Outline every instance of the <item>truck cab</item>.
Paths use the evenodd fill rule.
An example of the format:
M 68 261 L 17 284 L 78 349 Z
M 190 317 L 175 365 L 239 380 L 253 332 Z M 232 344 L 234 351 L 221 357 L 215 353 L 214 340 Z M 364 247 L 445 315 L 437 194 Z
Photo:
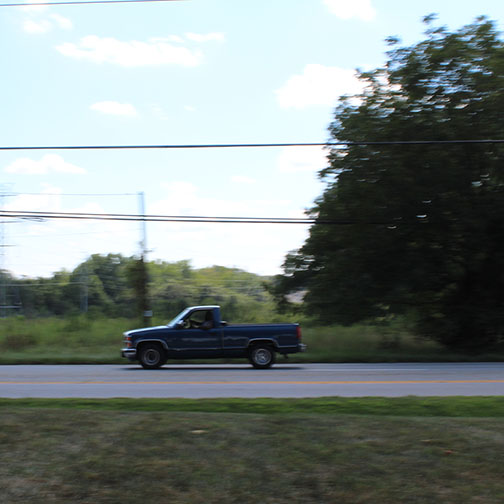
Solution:
M 132 361 L 138 360 L 145 369 L 155 369 L 165 364 L 168 359 L 247 358 L 254 367 L 262 369 L 268 368 L 275 362 L 277 353 L 285 355 L 306 350 L 305 345 L 301 343 L 301 332 L 299 324 L 238 324 L 230 325 L 221 319 L 220 307 L 216 305 L 189 306 L 165 326 L 137 329 L 124 333 L 125 346 L 122 350 L 122 356 Z

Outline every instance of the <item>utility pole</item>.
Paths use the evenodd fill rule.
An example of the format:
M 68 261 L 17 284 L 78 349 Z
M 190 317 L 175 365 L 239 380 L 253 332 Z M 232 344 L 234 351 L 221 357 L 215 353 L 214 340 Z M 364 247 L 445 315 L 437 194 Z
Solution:
M 0 224 L 0 317 L 4 318 L 7 314 L 8 305 L 7 307 L 7 279 L 5 265 L 5 250 L 7 246 L 5 242 L 5 221 L 1 219 Z M 1 185 L 0 190 L 0 209 L 3 209 L 4 205 L 4 201 L 6 197 L 6 187 Z
M 145 257 L 147 253 L 147 239 L 146 226 L 145 203 L 145 199 L 144 192 L 138 192 L 139 204 L 139 212 L 142 219 L 141 223 L 141 237 L 140 241 L 141 257 Z
M 80 294 L 80 308 L 82 313 L 88 313 L 88 277 L 89 279 L 88 271 L 88 267 L 87 262 L 84 262 L 83 267 L 80 274 L 80 284 L 81 289 Z
M 148 285 L 147 258 L 147 232 L 146 225 L 145 202 L 144 192 L 138 192 L 139 204 L 139 213 L 142 218 L 141 225 L 140 255 L 139 266 L 140 282 L 141 282 L 139 295 L 142 298 L 138 300 L 143 314 L 144 324 L 150 327 L 153 313 L 151 309 L 149 296 Z

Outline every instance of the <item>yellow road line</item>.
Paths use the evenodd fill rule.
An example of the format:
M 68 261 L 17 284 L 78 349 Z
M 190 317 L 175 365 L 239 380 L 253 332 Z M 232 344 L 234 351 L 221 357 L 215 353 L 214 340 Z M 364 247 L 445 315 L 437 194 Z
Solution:
M 1 381 L 0 385 L 101 385 L 207 385 L 371 385 L 394 384 L 481 384 L 504 383 L 504 379 L 450 380 L 445 380 L 440 379 L 436 380 L 382 380 L 360 381 L 347 380 L 343 381 Z

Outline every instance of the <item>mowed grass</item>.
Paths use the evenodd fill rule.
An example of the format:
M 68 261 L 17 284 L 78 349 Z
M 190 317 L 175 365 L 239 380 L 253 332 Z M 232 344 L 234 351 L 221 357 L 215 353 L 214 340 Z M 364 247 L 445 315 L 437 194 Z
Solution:
M 181 411 L 184 401 L 143 401 L 129 400 L 55 402 L 31 400 L 0 400 L 0 491 L 2 503 L 226 503 L 477 503 L 500 503 L 504 501 L 504 418 L 501 398 L 479 398 L 489 417 L 409 416 L 391 416 L 370 413 L 364 406 L 368 399 L 359 399 L 346 409 L 353 414 L 343 414 L 336 409 L 309 410 L 310 401 L 272 401 L 270 410 L 260 413 L 252 407 L 256 401 L 242 401 L 240 412 L 218 411 L 226 401 L 205 401 L 200 411 Z M 387 400 L 391 413 L 412 412 L 413 397 L 394 408 L 394 399 Z M 326 399 L 333 407 L 345 399 Z M 430 399 L 449 405 L 454 399 Z M 281 408 L 290 403 L 287 415 Z
M 121 363 L 126 361 L 120 357 L 123 332 L 139 326 L 138 321 L 126 319 L 107 319 L 81 315 L 65 318 L 54 318 L 27 319 L 13 317 L 0 319 L 0 364 L 15 364 L 24 363 L 31 364 L 70 363 Z M 350 327 L 334 326 L 322 327 L 305 324 L 303 328 L 303 341 L 309 347 L 306 353 L 289 355 L 289 360 L 293 362 L 408 362 L 473 361 L 504 361 L 504 348 L 494 348 L 487 352 L 453 353 L 434 342 L 417 338 L 400 325 L 385 327 L 360 324 Z M 166 321 L 159 320 L 154 323 L 160 325 Z
M 20 363 L 37 364 L 64 363 L 76 364 L 95 363 L 116 363 L 123 362 L 120 356 L 120 350 L 122 346 L 122 333 L 138 324 L 128 319 L 114 319 L 94 318 L 90 316 L 76 316 L 64 318 L 52 317 L 48 318 L 28 319 L 11 317 L 0 320 L 0 364 L 16 364 Z

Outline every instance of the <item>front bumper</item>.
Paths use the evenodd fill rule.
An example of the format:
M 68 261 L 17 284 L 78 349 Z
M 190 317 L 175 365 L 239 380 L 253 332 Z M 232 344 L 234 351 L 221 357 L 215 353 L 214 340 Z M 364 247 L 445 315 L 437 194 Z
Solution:
M 130 360 L 135 360 L 136 358 L 136 353 L 137 355 L 136 349 L 132 348 L 123 348 L 121 351 L 121 356 L 129 359 Z

